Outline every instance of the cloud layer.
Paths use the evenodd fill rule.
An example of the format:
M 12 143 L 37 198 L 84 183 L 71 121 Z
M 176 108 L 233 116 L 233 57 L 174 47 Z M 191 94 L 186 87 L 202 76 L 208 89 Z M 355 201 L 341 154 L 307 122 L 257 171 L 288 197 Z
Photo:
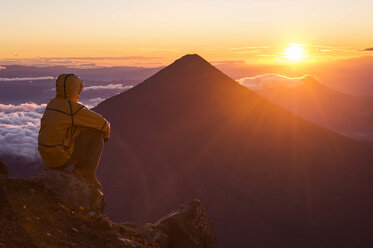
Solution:
M 155 65 L 157 66 L 164 65 L 164 57 L 154 56 L 133 56 L 111 57 L 46 57 L 24 58 L 18 56 L 16 57 L 8 58 L 4 58 L 0 59 L 0 64 L 5 65 L 19 65 L 38 66 L 42 67 L 47 66 L 66 66 L 72 68 L 100 68 L 104 66 L 123 65 L 134 66 L 142 66 L 147 67 Z
M 104 85 L 88 86 L 84 87 L 84 89 L 85 91 L 90 90 L 124 90 L 132 88 L 134 86 L 125 86 L 122 84 L 107 84 L 109 85 Z
M 19 81 L 25 81 L 42 80 L 52 80 L 56 78 L 50 76 L 46 76 L 44 77 L 22 77 L 6 78 L 0 78 L 0 82 L 4 82 Z
M 101 102 L 107 99 L 108 98 L 96 97 L 98 98 L 94 98 L 88 99 L 87 100 L 80 102 L 83 104 L 88 108 L 92 108 L 96 106 Z
M 304 80 L 308 78 L 312 78 L 314 77 L 310 75 L 306 75 L 302 77 L 288 77 L 278 74 L 263 74 L 265 75 L 261 75 L 252 77 L 245 77 L 237 80 L 240 84 L 250 89 L 255 91 L 260 90 L 271 88 L 283 87 L 292 88 L 297 87 L 304 84 Z
M 40 123 L 40 119 L 44 110 L 46 105 L 44 104 L 39 105 L 34 103 L 27 103 L 23 104 L 17 105 L 8 104 L 10 105 L 0 104 L 0 154 L 10 154 L 28 158 L 31 159 L 38 159 L 39 155 L 37 149 L 37 139 Z
M 38 133 L 40 126 L 40 120 L 47 104 L 24 103 L 19 105 L 7 104 L 0 104 L 0 155 L 14 155 L 14 156 L 27 158 L 29 161 L 40 160 L 40 156 L 37 150 L 37 143 Z M 104 100 L 106 99 L 98 97 L 99 98 L 94 98 L 83 101 L 84 104 L 89 108 L 93 107 Z

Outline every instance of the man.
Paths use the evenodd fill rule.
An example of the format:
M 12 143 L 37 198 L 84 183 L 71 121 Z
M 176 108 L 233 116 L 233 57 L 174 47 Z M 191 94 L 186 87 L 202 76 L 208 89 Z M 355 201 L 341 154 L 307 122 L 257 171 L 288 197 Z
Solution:
M 47 105 L 42 117 L 38 140 L 38 149 L 46 168 L 63 169 L 74 165 L 72 173 L 84 179 L 99 188 L 102 187 L 95 175 L 103 148 L 103 142 L 108 140 L 110 136 L 110 123 L 100 115 L 88 109 L 77 101 L 83 88 L 84 84 L 80 78 L 73 74 L 60 74 L 56 81 L 56 97 L 51 99 Z

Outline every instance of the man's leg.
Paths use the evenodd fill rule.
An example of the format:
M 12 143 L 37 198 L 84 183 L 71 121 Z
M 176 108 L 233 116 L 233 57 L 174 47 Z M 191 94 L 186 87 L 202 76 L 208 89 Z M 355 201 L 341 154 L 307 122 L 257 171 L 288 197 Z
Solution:
M 78 157 L 75 165 L 75 169 L 79 169 L 88 171 L 95 172 L 98 166 L 101 156 L 103 148 L 103 134 L 100 130 L 90 129 L 81 134 L 78 138 L 75 145 L 77 145 L 85 148 L 83 152 Z
M 103 148 L 103 133 L 99 130 L 88 128 L 84 128 L 81 134 L 76 138 L 74 150 L 71 157 L 64 167 L 68 167 L 75 163 L 73 173 L 83 178 L 98 187 L 102 187 L 95 176 L 95 171 L 97 168 L 99 163 Z

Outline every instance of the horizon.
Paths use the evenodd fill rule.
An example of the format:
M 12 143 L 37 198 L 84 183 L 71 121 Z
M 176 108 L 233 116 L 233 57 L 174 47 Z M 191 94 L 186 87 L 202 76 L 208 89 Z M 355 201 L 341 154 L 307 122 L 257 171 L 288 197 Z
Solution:
M 0 22 L 4 26 L 0 31 L 0 64 L 38 64 L 42 63 L 52 65 L 63 64 L 65 60 L 75 60 L 102 66 L 134 65 L 149 67 L 166 65 L 184 54 L 196 53 L 210 61 L 243 61 L 249 64 L 307 64 L 373 55 L 372 47 L 373 33 L 368 31 L 373 20 L 370 13 L 373 3 L 366 0 L 346 1 L 342 4 L 336 1 L 301 1 L 285 0 L 279 1 L 269 0 L 254 2 L 247 2 L 236 0 L 232 2 L 216 1 L 191 1 L 187 2 L 166 0 L 156 3 L 149 1 L 142 2 L 109 0 L 104 2 L 66 1 L 61 3 L 38 0 L 31 3 L 25 0 L 15 1 L 5 0 L 0 3 Z

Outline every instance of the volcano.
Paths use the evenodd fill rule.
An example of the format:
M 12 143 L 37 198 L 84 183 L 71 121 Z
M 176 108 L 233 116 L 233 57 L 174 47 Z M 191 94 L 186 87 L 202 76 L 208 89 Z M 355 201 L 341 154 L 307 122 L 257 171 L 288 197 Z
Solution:
M 111 139 L 105 147 L 98 173 L 106 198 L 106 215 L 117 221 L 127 220 L 142 224 L 147 220 L 155 220 L 167 213 L 176 205 L 198 198 L 204 203 L 215 227 L 219 247 L 366 247 L 373 244 L 371 232 L 373 228 L 373 201 L 372 148 L 312 123 L 259 96 L 227 76 L 198 55 L 186 55 L 133 88 L 104 101 L 94 109 L 110 121 L 112 129 Z

